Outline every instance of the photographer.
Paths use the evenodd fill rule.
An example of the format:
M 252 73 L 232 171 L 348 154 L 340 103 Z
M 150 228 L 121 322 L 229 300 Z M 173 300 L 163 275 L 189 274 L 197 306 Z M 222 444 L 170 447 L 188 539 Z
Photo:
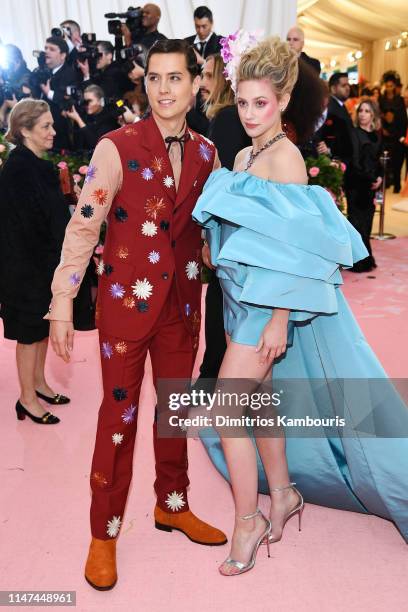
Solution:
M 69 125 L 67 119 L 61 115 L 63 102 L 67 95 L 67 87 L 77 85 L 77 76 L 74 69 L 68 64 L 66 60 L 68 56 L 68 46 L 62 37 L 51 37 L 46 40 L 45 51 L 45 62 L 47 67 L 50 71 L 51 75 L 46 84 L 41 84 L 41 89 L 43 93 L 42 97 L 48 101 L 54 121 L 54 127 L 56 134 L 54 141 L 54 147 L 56 150 L 63 149 L 72 149 L 72 144 L 70 136 Z
M 68 64 L 76 68 L 76 64 L 78 57 L 78 49 L 82 46 L 81 29 L 79 24 L 75 21 L 69 19 L 64 21 L 60 24 L 60 28 L 61 28 L 66 42 L 68 46 L 69 52 L 67 59 Z
M 74 106 L 69 110 L 64 112 L 64 115 L 75 122 L 79 129 L 77 133 L 77 150 L 93 150 L 101 136 L 119 127 L 116 114 L 113 107 L 105 107 L 104 92 L 98 85 L 91 85 L 84 90 L 84 99 L 83 103 L 85 107 L 87 116 L 84 121 Z
M 7 124 L 7 116 L 9 112 L 19 100 L 30 95 L 31 90 L 28 84 L 30 80 L 31 73 L 27 66 L 22 54 L 19 48 L 12 44 L 8 44 L 3 47 L 5 63 L 7 68 L 3 69 L 0 78 L 0 122 L 4 128 Z
M 97 71 L 94 75 L 90 74 L 88 62 L 80 62 L 79 65 L 84 77 L 83 87 L 87 87 L 92 84 L 97 85 L 102 88 L 106 98 L 121 98 L 125 92 L 132 87 L 125 73 L 119 63 L 113 61 L 114 49 L 113 45 L 108 41 L 97 41 L 97 47 L 99 55 L 97 61 L 96 67 Z
M 161 12 L 160 7 L 152 3 L 148 3 L 143 7 L 141 23 L 137 22 L 137 27 L 132 28 L 131 24 L 127 23 L 122 25 L 122 33 L 123 33 L 126 46 L 130 46 L 132 44 L 139 44 L 144 46 L 148 50 L 156 41 L 166 39 L 167 37 L 159 32 L 158 32 L 157 27 L 161 17 Z

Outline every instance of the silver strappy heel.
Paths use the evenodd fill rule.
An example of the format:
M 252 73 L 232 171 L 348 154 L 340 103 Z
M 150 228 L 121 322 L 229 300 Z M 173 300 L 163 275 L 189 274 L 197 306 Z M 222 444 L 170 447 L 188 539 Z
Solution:
M 263 514 L 259 508 L 258 508 L 255 513 L 244 516 L 239 518 L 243 520 L 248 520 L 254 518 L 258 515 L 262 516 L 267 525 L 266 529 L 256 542 L 249 561 L 246 563 L 234 560 L 230 557 L 227 558 L 219 568 L 220 573 L 225 576 L 229 576 L 238 575 L 246 572 L 253 568 L 255 564 L 257 552 L 259 547 L 263 541 L 266 541 L 268 557 L 270 557 L 269 544 L 269 536 L 271 529 L 271 523 Z M 222 566 L 227 566 L 227 571 L 222 571 Z
M 274 543 L 279 541 L 282 537 L 284 527 L 286 523 L 290 518 L 296 514 L 298 514 L 298 519 L 299 531 L 301 531 L 301 519 L 304 507 L 304 501 L 303 497 L 296 487 L 294 485 L 297 483 L 293 482 L 283 487 L 272 488 L 271 491 L 281 491 L 286 489 L 291 488 L 296 492 L 299 498 L 299 502 L 284 518 L 281 535 L 277 538 L 273 538 L 271 534 L 268 537 L 268 543 Z

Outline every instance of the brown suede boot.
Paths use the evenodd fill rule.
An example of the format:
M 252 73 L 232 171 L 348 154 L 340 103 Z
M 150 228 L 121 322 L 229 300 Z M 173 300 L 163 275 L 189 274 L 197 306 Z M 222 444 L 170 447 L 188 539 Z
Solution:
M 117 582 L 116 557 L 116 539 L 104 540 L 92 538 L 85 570 L 85 577 L 88 583 L 94 588 L 101 591 L 111 590 Z
M 227 541 L 226 535 L 221 531 L 204 522 L 197 517 L 189 510 L 185 512 L 177 513 L 169 513 L 164 511 L 156 505 L 154 512 L 155 526 L 157 529 L 170 532 L 174 529 L 182 532 L 193 542 L 210 546 L 224 545 Z

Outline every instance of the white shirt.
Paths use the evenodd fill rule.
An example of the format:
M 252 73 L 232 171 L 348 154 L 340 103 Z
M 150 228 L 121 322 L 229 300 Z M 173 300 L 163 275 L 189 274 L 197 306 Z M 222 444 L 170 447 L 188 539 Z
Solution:
M 203 52 L 204 50 L 206 45 L 213 34 L 212 30 L 209 35 L 203 40 L 201 40 L 197 34 L 193 42 L 194 45 L 200 45 L 198 44 L 204 45 L 203 48 Z

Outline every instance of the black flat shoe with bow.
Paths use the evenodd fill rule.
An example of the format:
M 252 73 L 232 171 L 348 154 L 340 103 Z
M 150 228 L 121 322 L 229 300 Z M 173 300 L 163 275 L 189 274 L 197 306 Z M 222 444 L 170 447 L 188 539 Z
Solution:
M 41 399 L 52 405 L 59 405 L 66 404 L 70 403 L 70 398 L 60 394 L 56 394 L 55 396 L 51 397 L 45 395 L 38 391 L 36 391 L 36 395 Z
M 33 422 L 46 425 L 49 424 L 56 424 L 60 422 L 60 419 L 51 413 L 47 411 L 42 417 L 38 417 L 31 414 L 18 400 L 15 407 L 16 411 L 18 420 L 24 420 L 27 415 Z

